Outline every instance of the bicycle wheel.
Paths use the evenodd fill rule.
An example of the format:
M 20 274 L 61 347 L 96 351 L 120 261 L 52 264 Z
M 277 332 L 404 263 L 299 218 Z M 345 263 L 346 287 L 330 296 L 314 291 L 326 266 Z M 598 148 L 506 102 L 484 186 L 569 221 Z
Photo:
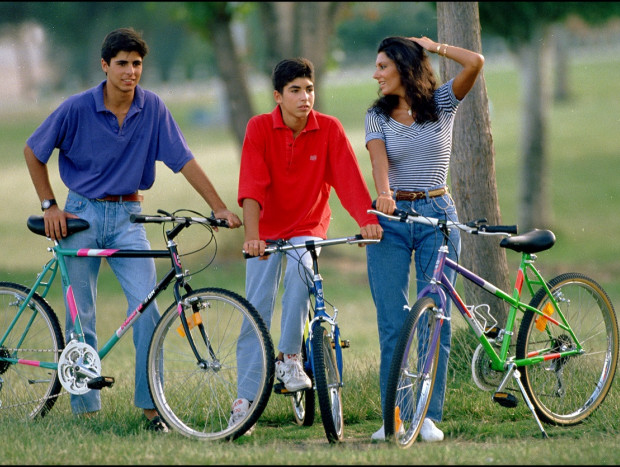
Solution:
M 19 284 L 7 282 L 0 282 L 0 336 L 3 340 L 0 344 L 0 417 L 19 419 L 31 419 L 44 416 L 53 406 L 61 390 L 61 385 L 56 371 L 32 364 L 18 364 L 5 360 L 10 358 L 22 361 L 40 361 L 57 362 L 64 347 L 63 335 L 56 315 L 47 302 L 35 292 L 30 302 L 16 321 L 17 312 L 31 290 Z M 13 322 L 13 328 L 8 332 Z
M 242 435 L 256 423 L 266 406 L 273 386 L 274 372 L 274 350 L 270 335 L 260 315 L 246 299 L 231 291 L 215 288 L 206 288 L 193 291 L 182 297 L 182 310 L 173 303 L 162 316 L 155 329 L 149 349 L 147 365 L 150 392 L 158 411 L 167 423 L 185 436 L 203 440 L 234 439 Z M 237 362 L 249 359 L 247 353 L 241 354 L 236 350 L 242 331 L 242 325 L 245 336 L 255 340 L 260 349 L 260 365 L 252 369 L 248 377 L 256 383 L 257 389 L 245 419 L 229 427 L 232 403 L 236 399 L 238 380 Z M 179 315 L 187 320 L 200 360 L 196 358 L 183 329 Z
M 522 381 L 540 419 L 553 425 L 573 425 L 582 422 L 603 402 L 611 386 L 617 366 L 619 344 L 617 319 L 611 301 L 601 286 L 587 276 L 577 273 L 568 273 L 557 276 L 548 283 L 551 292 L 584 350 L 582 354 L 560 358 L 551 358 L 540 363 L 520 368 Z M 561 350 L 568 350 L 577 347 L 570 334 L 532 312 L 525 312 L 520 328 L 517 341 L 517 358 L 535 355 L 551 355 Z M 540 289 L 531 300 L 530 305 L 542 311 L 550 301 L 544 290 Z
M 315 392 L 312 387 L 292 394 L 291 399 L 295 421 L 300 426 L 313 426 L 315 415 Z M 301 351 L 303 365 L 306 373 L 310 379 L 314 383 L 311 367 L 311 362 L 308 361 L 306 346 L 305 342 L 302 342 Z
M 409 313 L 401 331 L 393 355 L 387 384 L 385 401 L 384 426 L 386 439 L 393 439 L 400 448 L 408 448 L 415 442 L 428 408 L 435 380 L 439 348 L 439 335 L 433 345 L 431 339 L 440 323 L 435 317 L 435 302 L 430 298 L 423 298 L 415 303 Z
M 343 437 L 343 414 L 341 394 L 341 380 L 331 336 L 325 328 L 318 323 L 313 326 L 311 345 L 311 351 L 316 389 L 322 421 L 327 438 L 330 443 L 341 441 Z

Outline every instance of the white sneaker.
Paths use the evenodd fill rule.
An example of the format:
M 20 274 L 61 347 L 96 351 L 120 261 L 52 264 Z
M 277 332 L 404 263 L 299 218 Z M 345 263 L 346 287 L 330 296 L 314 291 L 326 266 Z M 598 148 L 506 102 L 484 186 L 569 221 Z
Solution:
M 371 435 L 371 440 L 374 441 L 384 441 L 385 439 L 385 432 L 384 425 L 382 425 L 381 428 Z M 404 434 L 404 428 L 402 424 L 399 427 L 399 434 Z
M 241 398 L 235 400 L 232 407 L 231 414 L 229 419 L 228 426 L 230 427 L 242 422 L 246 416 L 250 406 L 250 403 L 247 399 Z M 243 434 L 250 436 L 256 427 L 256 424 L 255 424 Z
M 312 382 L 303 369 L 302 364 L 298 358 L 297 354 L 289 354 L 284 356 L 284 361 L 276 360 L 276 376 L 284 385 L 288 391 L 293 392 L 312 387 Z
M 371 440 L 376 441 L 381 441 L 385 440 L 385 434 L 384 425 L 382 425 L 379 430 L 378 430 L 374 433 L 371 436 Z
M 420 432 L 421 440 L 427 442 L 436 442 L 444 440 L 444 433 L 438 428 L 437 428 L 432 420 L 428 418 L 425 418 L 422 425 Z

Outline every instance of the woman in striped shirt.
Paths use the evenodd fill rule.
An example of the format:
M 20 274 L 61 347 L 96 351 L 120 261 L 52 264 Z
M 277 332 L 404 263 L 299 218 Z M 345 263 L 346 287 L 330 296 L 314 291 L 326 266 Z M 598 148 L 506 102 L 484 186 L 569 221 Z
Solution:
M 376 210 L 390 214 L 396 209 L 413 210 L 424 216 L 457 221 L 457 213 L 447 187 L 447 178 L 452 144 L 453 121 L 459 104 L 473 86 L 484 64 L 483 55 L 458 47 L 437 43 L 426 37 L 388 37 L 379 44 L 374 77 L 379 83 L 379 97 L 366 113 L 366 146 L 370 155 L 374 180 L 377 193 Z M 380 243 L 367 246 L 367 261 L 370 286 L 377 311 L 381 355 L 380 370 L 381 399 L 383 409 L 389 368 L 399 332 L 406 317 L 404 306 L 408 304 L 410 267 L 413 254 L 415 259 L 417 292 L 422 291 L 433 271 L 438 246 L 436 228 L 419 224 L 392 222 L 380 217 L 384 233 Z M 433 424 L 441 421 L 442 417 L 451 334 L 448 320 L 442 328 L 437 376 L 429 408 L 420 433 L 423 441 L 443 441 L 443 432 Z M 462 69 L 455 77 L 439 87 L 426 50 L 460 63 Z M 460 251 L 459 231 L 451 230 L 451 256 L 454 260 Z M 375 440 L 385 439 L 383 426 L 371 436 Z M 450 279 L 454 284 L 455 276 L 453 271 Z M 449 302 L 446 314 L 450 313 Z

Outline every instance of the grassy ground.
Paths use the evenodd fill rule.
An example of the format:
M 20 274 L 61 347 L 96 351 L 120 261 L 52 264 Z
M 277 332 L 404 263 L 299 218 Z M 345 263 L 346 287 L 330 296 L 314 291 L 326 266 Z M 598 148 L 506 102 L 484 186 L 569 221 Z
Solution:
M 378 348 L 374 310 L 367 283 L 364 252 L 356 247 L 341 247 L 321 256 L 327 297 L 338 305 L 343 336 L 353 343 L 345 355 L 345 442 L 340 446 L 328 446 L 318 416 L 313 428 L 295 427 L 288 399 L 273 395 L 254 435 L 232 443 L 200 444 L 177 435 L 155 436 L 141 429 L 141 412 L 132 407 L 133 376 L 133 346 L 127 337 L 104 361 L 105 373 L 116 376 L 117 384 L 104 393 L 104 410 L 92 421 L 73 418 L 65 395 L 49 415 L 36 424 L 4 420 L 0 424 L 0 464 L 14 464 L 442 464 L 617 464 L 620 460 L 620 399 L 616 382 L 603 408 L 584 424 L 571 428 L 547 427 L 551 439 L 544 442 L 523 403 L 516 409 L 505 409 L 490 402 L 490 394 L 476 389 L 468 376 L 468 357 L 455 352 L 442 427 L 448 440 L 440 445 L 417 444 L 405 452 L 389 445 L 369 443 L 370 434 L 381 425 L 378 392 Z M 561 271 L 577 270 L 591 275 L 605 287 L 616 305 L 620 298 L 619 264 L 620 244 L 617 240 L 620 188 L 616 179 L 617 167 L 618 104 L 609 97 L 620 95 L 620 61 L 582 61 L 572 65 L 572 100 L 553 107 L 549 138 L 551 164 L 548 180 L 551 187 L 557 245 L 540 256 L 538 263 L 549 278 Z M 0 214 L 5 221 L 0 224 L 0 280 L 23 282 L 36 273 L 47 257 L 46 240 L 30 234 L 25 227 L 26 216 L 41 212 L 21 155 L 24 141 L 56 103 L 41 101 L 38 105 L 0 114 L 0 160 L 2 167 L 0 194 Z M 490 101 L 500 203 L 505 224 L 516 221 L 519 123 L 519 84 L 514 70 L 496 68 L 487 60 L 485 75 Z M 192 123 L 191 114 L 202 105 L 200 96 L 185 98 L 173 91 L 163 94 L 200 161 L 231 208 L 235 209 L 239 151 L 230 141 L 227 131 L 205 128 Z M 371 189 L 372 181 L 367 153 L 363 146 L 363 113 L 376 93 L 369 68 L 367 83 L 332 85 L 319 95 L 324 111 L 338 116 L 345 126 Z M 196 284 L 221 286 L 243 293 L 242 231 L 220 231 L 217 235 L 219 253 L 209 270 L 193 279 Z M 187 208 L 205 212 L 204 206 L 181 177 L 161 166 L 155 186 L 147 193 L 144 210 Z M 120 289 L 104 265 L 100 286 L 99 334 L 107 337 L 121 322 L 125 305 Z M 334 198 L 331 235 L 351 235 L 358 229 Z M 202 253 L 186 257 L 185 265 L 193 270 L 205 264 L 209 257 Z M 153 227 L 149 232 L 154 248 L 162 247 L 160 230 Z M 59 199 L 65 197 L 56 171 L 52 168 L 52 180 Z M 50 298 L 59 315 L 64 315 L 57 292 Z M 270 110 L 272 102 L 259 95 L 260 110 Z M 185 239 L 189 245 L 200 244 L 201 238 L 190 233 Z M 273 331 L 275 343 L 280 332 L 276 315 Z M 463 326 L 458 317 L 454 326 Z

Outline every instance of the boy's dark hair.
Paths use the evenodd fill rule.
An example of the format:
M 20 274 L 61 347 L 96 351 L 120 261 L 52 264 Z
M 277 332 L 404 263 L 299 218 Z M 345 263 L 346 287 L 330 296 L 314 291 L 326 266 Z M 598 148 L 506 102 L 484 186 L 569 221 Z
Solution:
M 120 51 L 131 52 L 135 51 L 143 58 L 148 54 L 148 46 L 139 33 L 132 28 L 119 28 L 109 33 L 105 38 L 101 47 L 101 57 L 106 63 L 110 64 L 110 60 L 117 55 Z
M 314 82 L 314 68 L 312 62 L 305 58 L 295 58 L 293 59 L 285 59 L 279 62 L 274 68 L 272 75 L 272 81 L 274 89 L 280 93 L 282 93 L 285 86 L 296 78 L 303 77 L 307 78 Z

